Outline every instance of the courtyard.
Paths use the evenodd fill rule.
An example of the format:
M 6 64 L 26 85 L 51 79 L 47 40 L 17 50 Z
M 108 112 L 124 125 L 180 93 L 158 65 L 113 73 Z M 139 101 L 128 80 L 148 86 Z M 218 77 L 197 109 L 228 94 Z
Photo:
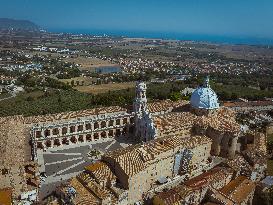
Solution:
M 45 151 L 39 150 L 37 151 L 40 173 L 45 173 L 46 177 L 41 180 L 41 184 L 40 191 L 42 194 L 41 199 L 51 194 L 57 185 L 64 182 L 70 178 L 75 176 L 83 171 L 85 166 L 89 165 L 99 159 L 99 157 L 89 157 L 88 154 L 93 150 L 99 151 L 101 154 L 121 148 L 127 147 L 129 145 L 135 143 L 129 140 L 125 137 L 117 137 L 119 138 L 106 139 L 99 142 L 92 142 L 81 144 L 75 144 L 67 146 L 62 147 L 50 148 Z

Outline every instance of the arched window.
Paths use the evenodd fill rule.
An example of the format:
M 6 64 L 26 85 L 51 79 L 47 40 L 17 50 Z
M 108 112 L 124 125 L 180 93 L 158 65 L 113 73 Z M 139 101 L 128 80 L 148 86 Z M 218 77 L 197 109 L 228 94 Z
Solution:
M 70 129 L 70 133 L 74 133 L 75 131 L 75 126 L 71 126 Z
M 91 130 L 91 124 L 89 123 L 87 124 L 86 125 L 86 130 Z
M 44 133 L 45 137 L 51 136 L 50 135 L 50 130 L 48 129 L 46 129 Z
M 97 140 L 99 139 L 99 134 L 98 133 L 94 133 L 94 139 Z
M 109 126 L 113 126 L 114 122 L 114 120 L 110 120 L 109 122 Z
M 36 138 L 40 138 L 42 135 L 41 136 L 41 131 L 36 131 Z
M 107 122 L 103 121 L 101 123 L 101 128 L 105 128 L 106 127 L 106 123 Z
M 62 129 L 62 133 L 63 135 L 67 134 L 67 127 L 63 127 Z
M 58 135 L 59 133 L 59 129 L 58 128 L 54 128 L 53 131 L 53 135 Z
M 79 132 L 83 131 L 83 125 L 78 125 L 78 130 Z
M 106 136 L 106 132 L 104 130 L 101 134 L 102 139 L 103 138 L 104 138 L 108 137 Z
M 99 124 L 100 123 L 96 122 L 94 124 L 94 129 L 98 129 L 99 128 Z

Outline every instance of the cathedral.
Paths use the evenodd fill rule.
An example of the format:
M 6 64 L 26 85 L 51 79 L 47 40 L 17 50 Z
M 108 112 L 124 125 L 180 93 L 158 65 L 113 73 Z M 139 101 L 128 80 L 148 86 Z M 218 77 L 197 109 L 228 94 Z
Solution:
M 55 192 L 64 204 L 114 204 L 118 205 L 137 204 L 153 200 L 154 205 L 165 204 L 198 204 L 209 196 L 213 196 L 212 200 L 218 204 L 223 205 L 229 200 L 234 201 L 229 204 L 248 204 L 237 202 L 243 200 L 247 202 L 251 201 L 255 187 L 254 182 L 260 180 L 264 175 L 266 167 L 266 143 L 265 136 L 261 133 L 245 133 L 241 131 L 241 126 L 236 120 L 236 112 L 226 107 L 220 105 L 216 94 L 210 86 L 209 78 L 206 78 L 203 84 L 193 92 L 190 101 L 179 100 L 175 102 L 168 100 L 148 102 L 146 95 L 147 87 L 144 82 L 137 82 L 132 110 L 117 106 L 96 108 L 92 109 L 47 115 L 26 117 L 22 116 L 16 116 L 1 118 L 1 143 L 6 151 L 1 157 L 0 169 L 16 171 L 20 170 L 20 174 L 5 178 L 5 187 L 12 187 L 16 197 L 23 193 L 26 197 L 38 192 L 39 172 L 43 172 L 44 165 L 39 160 L 39 156 L 51 149 L 57 150 L 71 146 L 75 147 L 85 145 L 89 143 L 96 144 L 111 140 L 118 140 L 121 136 L 136 143 L 108 152 L 102 154 L 100 160 L 93 163 L 86 167 L 84 171 L 60 185 Z M 230 192 L 225 192 L 229 183 L 238 185 L 241 192 L 245 192 L 239 187 L 249 187 L 243 198 L 230 196 Z M 24 173 L 30 168 L 36 170 L 32 175 Z M 18 147 L 17 153 L 7 148 L 11 147 Z M 18 185 L 14 185 L 14 181 L 18 181 Z M 31 186 L 24 185 L 31 182 Z M 219 202 L 226 199 L 225 203 Z
M 204 83 L 193 92 L 190 101 L 181 101 L 173 102 L 169 100 L 147 103 L 146 93 L 147 85 L 143 82 L 136 83 L 136 95 L 131 116 L 133 116 L 132 132 L 130 136 L 134 138 L 138 143 L 115 151 L 105 153 L 100 161 L 87 167 L 83 173 L 72 179 L 69 183 L 59 187 L 57 193 L 66 204 L 76 204 L 85 202 L 91 204 L 139 204 L 152 199 L 154 205 L 169 204 L 199 204 L 205 200 L 221 205 L 228 204 L 250 204 L 253 198 L 255 187 L 254 181 L 259 180 L 263 177 L 266 167 L 265 156 L 266 152 L 265 145 L 265 135 L 252 133 L 252 140 L 241 132 L 241 127 L 236 121 L 236 112 L 219 105 L 217 95 L 210 86 L 209 78 L 206 78 Z M 81 192 L 80 189 L 76 190 L 78 195 L 72 198 L 68 195 L 66 190 L 72 187 L 79 187 L 83 185 L 87 189 L 97 191 L 88 194 Z M 224 191 L 235 185 L 239 187 L 231 188 L 244 194 L 238 196 L 229 192 Z

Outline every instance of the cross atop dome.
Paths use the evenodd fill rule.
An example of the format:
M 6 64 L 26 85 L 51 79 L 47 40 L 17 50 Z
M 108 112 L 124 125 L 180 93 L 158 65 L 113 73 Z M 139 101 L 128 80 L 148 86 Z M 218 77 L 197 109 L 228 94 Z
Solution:
M 210 88 L 209 80 L 210 80 L 208 75 L 205 79 L 203 86 L 203 87 Z

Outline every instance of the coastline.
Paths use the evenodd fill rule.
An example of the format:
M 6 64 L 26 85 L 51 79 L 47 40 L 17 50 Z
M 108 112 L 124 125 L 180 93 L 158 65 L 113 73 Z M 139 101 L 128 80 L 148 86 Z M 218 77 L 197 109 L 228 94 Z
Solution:
M 186 41 L 200 43 L 214 43 L 219 44 L 240 45 L 273 46 L 273 38 L 262 37 L 254 36 L 226 35 L 202 34 L 177 33 L 173 32 L 155 31 L 130 31 L 114 30 L 82 29 L 58 29 L 60 28 L 54 29 L 48 29 L 49 32 L 64 33 L 68 33 L 78 35 L 82 34 L 82 35 L 105 36 L 128 38 L 144 39 L 165 40 L 173 40 Z

